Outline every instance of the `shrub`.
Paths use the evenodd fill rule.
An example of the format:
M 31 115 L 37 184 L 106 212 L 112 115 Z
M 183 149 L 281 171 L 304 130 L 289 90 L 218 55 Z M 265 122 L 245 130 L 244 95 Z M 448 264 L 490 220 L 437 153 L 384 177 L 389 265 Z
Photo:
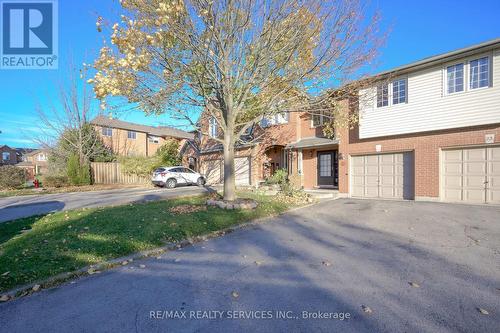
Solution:
M 7 165 L 8 166 L 0 166 L 0 189 L 12 189 L 17 188 L 25 184 L 27 180 L 27 176 L 25 170 L 21 168 Z
M 288 174 L 286 170 L 284 169 L 277 169 L 271 176 L 266 179 L 266 183 L 270 185 L 274 184 L 278 184 L 281 185 L 287 182 L 288 176 Z
M 63 187 L 69 185 L 68 177 L 63 175 L 47 175 L 42 177 L 42 182 L 43 186 L 50 187 L 54 187 L 58 188 L 59 187 Z
M 90 174 L 90 167 L 88 163 L 80 164 L 79 157 L 75 154 L 71 154 L 67 162 L 67 175 L 70 185 L 88 185 L 91 183 Z
M 181 164 L 181 160 L 178 149 L 179 149 L 179 143 L 175 140 L 167 140 L 157 151 L 155 155 L 150 157 L 138 156 L 122 157 L 118 158 L 124 173 L 138 176 L 147 177 L 157 168 L 163 166 L 175 166 Z

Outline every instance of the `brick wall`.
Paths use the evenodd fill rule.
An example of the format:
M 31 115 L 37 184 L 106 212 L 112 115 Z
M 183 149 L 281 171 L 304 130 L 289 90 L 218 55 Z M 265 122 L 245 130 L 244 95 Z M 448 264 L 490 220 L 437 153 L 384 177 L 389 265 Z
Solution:
M 415 197 L 428 197 L 439 198 L 439 155 L 440 149 L 445 148 L 459 147 L 477 145 L 485 145 L 485 134 L 495 134 L 495 143 L 500 143 L 500 124 L 486 126 L 464 128 L 442 131 L 420 133 L 409 135 L 389 137 L 383 137 L 371 139 L 359 139 L 358 131 L 357 127 L 351 130 L 344 129 L 340 131 L 340 138 L 339 151 L 342 157 L 339 161 L 339 191 L 343 193 L 348 193 L 349 185 L 349 172 L 348 155 L 372 154 L 376 152 L 376 145 L 381 145 L 381 153 L 388 152 L 413 151 L 415 162 Z

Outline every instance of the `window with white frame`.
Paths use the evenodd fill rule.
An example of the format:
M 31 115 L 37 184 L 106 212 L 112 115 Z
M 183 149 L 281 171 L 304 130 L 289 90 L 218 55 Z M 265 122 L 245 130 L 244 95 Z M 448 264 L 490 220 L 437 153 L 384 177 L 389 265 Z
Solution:
M 475 89 L 489 86 L 489 57 L 484 57 L 482 58 L 473 60 L 469 62 L 470 70 L 470 79 L 469 84 L 470 89 Z
M 2 160 L 5 161 L 9 161 L 10 159 L 10 152 L 2 152 Z
M 41 153 L 37 155 L 37 160 L 40 161 L 46 161 L 47 159 L 47 158 L 46 154 L 42 153 Z
M 323 125 L 324 121 L 324 116 L 322 112 L 319 112 L 315 111 L 317 112 L 313 112 L 312 117 L 312 127 L 315 127 Z
M 448 66 L 446 70 L 447 93 L 450 94 L 463 91 L 464 89 L 464 63 L 460 63 L 450 66 Z
M 160 142 L 160 138 L 156 136 L 150 136 L 152 135 L 148 136 L 148 139 L 150 143 L 158 144 Z
M 389 89 L 388 84 L 377 85 L 377 107 L 384 107 L 389 105 Z
M 104 127 L 102 129 L 102 135 L 105 136 L 111 137 L 112 135 L 112 128 Z
M 211 117 L 209 121 L 209 136 L 215 138 L 217 137 L 217 133 L 218 129 L 217 128 L 218 126 L 217 121 L 215 117 Z
M 393 94 L 392 99 L 392 103 L 395 104 L 406 103 L 407 100 L 406 95 L 406 90 L 407 92 L 406 85 L 406 79 L 402 79 L 392 82 L 392 90 Z
M 289 112 L 282 112 L 280 113 L 276 113 L 276 114 L 264 117 L 261 121 L 261 127 L 265 127 L 282 124 L 285 124 L 289 122 Z
M 127 134 L 128 139 L 132 139 L 135 140 L 136 138 L 136 132 L 134 131 L 128 131 Z

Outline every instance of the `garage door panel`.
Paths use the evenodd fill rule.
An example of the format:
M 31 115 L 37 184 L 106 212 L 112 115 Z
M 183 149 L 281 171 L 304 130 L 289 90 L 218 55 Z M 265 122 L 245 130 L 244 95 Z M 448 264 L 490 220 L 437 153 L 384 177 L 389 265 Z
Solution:
M 462 164 L 461 162 L 457 163 L 453 162 L 449 162 L 451 163 L 447 163 L 444 167 L 444 170 L 446 175 L 451 175 L 453 174 L 458 175 L 456 174 L 461 175 L 462 173 Z
M 464 162 L 464 173 L 470 174 L 485 175 L 486 173 L 486 164 L 484 159 L 483 161 L 469 162 Z
M 443 159 L 448 162 L 453 162 L 453 161 L 457 162 L 461 162 L 462 160 L 462 151 L 460 150 L 450 150 L 448 151 L 443 151 Z
M 481 189 L 465 189 L 464 191 L 463 200 L 467 202 L 474 203 L 484 203 L 485 201 L 485 193 L 484 189 L 480 188 Z
M 453 188 L 453 187 L 457 188 L 461 188 L 462 186 L 462 176 L 460 175 L 456 176 L 446 176 L 444 179 L 444 183 L 445 187 Z
M 235 158 L 235 181 L 236 185 L 250 185 L 250 161 L 249 157 L 237 157 L 239 158 Z
M 463 156 L 464 161 L 476 161 L 483 162 L 486 158 L 486 149 L 484 148 L 476 148 L 474 149 L 464 149 Z
M 451 150 L 442 152 L 442 199 L 446 201 L 458 201 L 474 203 L 499 203 L 499 197 L 500 188 L 498 184 L 500 183 L 500 147 L 482 147 L 478 148 L 471 148 Z M 462 156 L 461 160 L 458 158 Z
M 452 189 L 454 188 L 449 188 L 444 191 L 444 199 L 445 197 L 446 201 L 455 202 L 462 201 L 462 189 L 460 188 Z
M 220 160 L 209 160 L 207 161 L 202 161 L 201 168 L 202 174 L 204 174 L 206 178 L 207 182 L 207 184 L 217 184 L 221 183 L 222 179 L 221 169 L 222 167 L 222 161 Z
M 393 154 L 381 154 L 352 157 L 351 178 L 351 191 L 353 196 L 361 196 L 373 198 L 388 198 L 392 199 L 413 198 L 413 159 L 407 156 L 412 153 L 397 153 Z

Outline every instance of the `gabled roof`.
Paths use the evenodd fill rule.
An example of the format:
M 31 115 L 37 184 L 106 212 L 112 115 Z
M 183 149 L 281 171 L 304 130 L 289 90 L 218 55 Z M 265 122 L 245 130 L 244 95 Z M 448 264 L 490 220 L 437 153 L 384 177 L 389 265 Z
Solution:
M 470 46 L 452 51 L 428 57 L 418 61 L 394 68 L 374 75 L 374 77 L 380 76 L 384 76 L 395 73 L 402 74 L 413 70 L 422 69 L 431 66 L 455 60 L 456 59 L 469 56 L 477 53 L 484 52 L 500 47 L 500 38 L 491 40 Z
M 92 124 L 100 126 L 130 130 L 132 131 L 141 132 L 156 136 L 164 137 L 168 136 L 169 137 L 192 139 L 194 138 L 194 134 L 184 131 L 170 127 L 164 126 L 157 126 L 159 127 L 137 124 L 133 123 L 124 121 L 117 119 L 113 119 L 103 116 L 98 116 L 92 120 L 91 123 Z

